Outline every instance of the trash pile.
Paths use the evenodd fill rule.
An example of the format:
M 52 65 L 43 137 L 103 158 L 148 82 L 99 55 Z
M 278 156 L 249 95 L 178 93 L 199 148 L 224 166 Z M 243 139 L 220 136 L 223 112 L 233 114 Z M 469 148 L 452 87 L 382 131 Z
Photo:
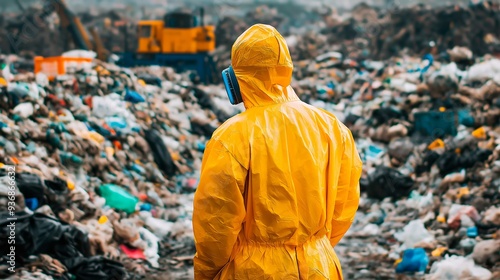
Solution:
M 7 240 L 11 233 L 9 218 L 16 217 L 16 276 L 10 279 L 71 279 L 72 275 L 80 279 L 133 279 L 140 276 L 149 279 L 192 279 L 192 256 L 195 252 L 191 223 L 193 193 L 196 189 L 205 143 L 220 124 L 244 108 L 231 106 L 221 85 L 193 85 L 189 73 L 176 73 L 170 68 L 154 66 L 126 69 L 95 60 L 90 68 L 77 69 L 52 81 L 44 75 L 20 70 L 23 58 L 5 55 L 1 59 L 0 92 L 0 206 L 0 238 Z M 349 51 L 348 46 L 365 48 L 354 37 L 342 52 L 324 35 L 305 34 L 286 37 L 290 47 L 305 57 L 295 60 L 293 87 L 303 101 L 333 113 L 352 130 L 364 164 L 360 187 L 363 194 L 355 223 L 336 248 L 346 279 L 404 278 L 411 279 L 500 279 L 500 60 L 468 46 L 436 40 L 434 48 L 420 56 L 405 54 L 375 61 L 375 54 Z M 2 241 L 0 275 L 8 277 L 10 245 Z M 465 18 L 475 13 L 496 11 L 496 5 L 461 9 Z M 230 64 L 228 47 L 218 49 L 218 63 L 226 67 Z M 15 168 L 15 207 L 9 211 L 12 181 L 10 171 Z M 375 14 L 364 7 L 362 17 L 354 17 L 358 23 L 363 17 L 373 19 Z M 417 9 L 391 12 L 416 11 L 423 17 L 435 11 Z M 433 40 L 432 34 L 422 33 L 417 39 Z M 227 27 L 245 29 L 228 20 Z M 436 55 L 435 48 L 444 50 L 444 55 Z M 417 54 L 421 49 L 417 45 L 411 47 Z
M 500 13 L 500 4 L 489 1 L 477 1 L 477 4 L 472 4 L 466 7 L 456 6 L 435 7 L 419 5 L 408 8 L 394 9 L 387 11 L 378 11 L 363 4 L 358 5 L 352 12 L 352 16 L 342 21 L 331 20 L 332 24 L 326 27 L 321 33 L 327 36 L 329 45 L 338 45 L 338 50 L 342 50 L 352 58 L 358 57 L 384 59 L 397 55 L 404 51 L 419 55 L 437 45 L 437 51 L 442 52 L 457 45 L 470 48 L 475 54 L 482 55 L 490 53 L 498 53 L 500 49 L 500 42 L 498 36 L 499 23 L 495 19 Z M 337 13 L 332 13 L 328 18 L 338 19 Z
M 77 69 L 50 82 L 43 73 L 13 73 L 10 64 L 12 56 L 5 57 L 0 83 L 1 100 L 0 129 L 0 201 L 2 206 L 0 214 L 0 235 L 3 241 L 15 233 L 15 264 L 23 280 L 33 273 L 41 273 L 59 279 L 71 279 L 71 275 L 80 279 L 131 279 L 127 275 L 165 276 L 180 270 L 172 279 L 191 278 L 184 275 L 190 266 L 194 252 L 191 219 L 193 193 L 196 189 L 203 151 L 207 140 L 218 126 L 242 108 L 231 106 L 222 86 L 195 86 L 190 82 L 188 73 L 181 75 L 168 68 L 152 67 L 129 70 L 98 61 L 89 69 Z M 10 245 L 2 241 L 2 276 L 8 276 Z M 11 185 L 15 192 L 15 209 L 10 207 Z M 16 225 L 12 232 L 8 226 L 12 218 L 16 218 Z
M 364 165 L 360 186 L 363 195 L 355 223 L 336 249 L 341 261 L 346 279 L 394 279 L 396 274 L 411 275 L 416 279 L 443 279 L 498 279 L 500 275 L 500 67 L 500 60 L 491 56 L 474 58 L 473 51 L 464 47 L 455 47 L 447 51 L 451 60 L 427 54 L 421 58 L 405 56 L 383 61 L 367 60 L 356 61 L 343 57 L 341 53 L 329 52 L 310 60 L 297 63 L 295 71 L 296 80 L 292 84 L 302 100 L 333 113 L 350 128 L 356 140 Z
M 304 19 L 300 22 L 312 28 L 306 35 L 297 36 L 296 32 L 288 33 L 293 22 L 282 21 L 275 10 L 262 5 L 242 18 L 228 17 L 223 18 L 217 25 L 217 44 L 229 48 L 239 34 L 251 25 L 258 22 L 272 24 L 287 35 L 291 54 L 295 60 L 305 60 L 312 59 L 328 50 L 341 52 L 347 57 L 355 59 L 388 59 L 406 52 L 412 55 L 421 55 L 433 49 L 436 53 L 446 55 L 446 50 L 458 46 L 468 47 L 476 54 L 481 55 L 500 52 L 500 40 L 498 36 L 499 22 L 494 20 L 500 15 L 500 4 L 483 1 L 477 1 L 480 3 L 466 7 L 460 6 L 446 6 L 437 8 L 429 6 L 421 5 L 405 8 L 392 9 L 388 11 L 374 8 L 364 4 L 359 4 L 348 14 L 341 16 L 335 9 L 327 7 L 316 11 L 316 15 L 309 15 L 309 19 Z M 225 48 L 221 53 L 227 53 Z
M 296 61 L 302 60 L 307 61 L 327 52 L 332 51 L 338 52 L 349 58 L 358 61 L 366 59 L 386 59 L 403 54 L 415 56 L 431 53 L 450 59 L 447 50 L 457 46 L 467 47 L 477 55 L 494 54 L 500 52 L 500 38 L 497 31 L 500 27 L 499 22 L 494 19 L 500 15 L 500 4 L 483 1 L 478 4 L 466 7 L 456 6 L 446 6 L 438 8 L 421 5 L 408 8 L 393 9 L 388 11 L 375 9 L 365 4 L 358 5 L 348 14 L 340 16 L 336 9 L 326 7 L 321 10 L 310 12 L 306 19 L 299 16 L 301 25 L 295 28 L 290 27 L 294 22 L 284 21 L 276 11 L 265 6 L 261 6 L 250 12 L 243 18 L 229 17 L 223 17 L 217 25 L 216 35 L 218 48 L 215 53 L 216 60 L 220 69 L 224 69 L 230 60 L 230 48 L 236 37 L 254 23 L 261 23 L 272 24 L 278 28 L 286 38 L 292 57 Z

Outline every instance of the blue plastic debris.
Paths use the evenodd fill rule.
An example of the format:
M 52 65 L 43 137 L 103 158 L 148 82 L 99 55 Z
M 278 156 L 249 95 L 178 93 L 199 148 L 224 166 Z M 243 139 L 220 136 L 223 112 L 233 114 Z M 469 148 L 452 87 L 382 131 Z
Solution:
M 124 100 L 132 103 L 136 103 L 145 102 L 145 100 L 140 94 L 135 91 L 129 90 L 131 89 L 126 89 L 126 92 Z
M 369 145 L 365 151 L 365 156 L 363 157 L 367 160 L 370 159 L 374 160 L 380 158 L 385 152 L 386 151 L 382 148 L 378 146 L 374 145 Z
M 467 228 L 467 236 L 471 238 L 474 238 L 478 236 L 478 231 L 477 227 L 473 226 L 475 227 L 471 227 Z
M 457 136 L 457 128 L 459 124 L 470 126 L 474 124 L 474 120 L 470 114 L 469 110 L 461 110 L 459 111 L 446 111 L 442 112 L 436 111 L 423 112 L 415 113 L 415 127 L 416 131 L 424 135 L 429 136 L 440 137 L 446 135 Z
M 118 130 L 123 129 L 127 127 L 127 122 L 124 118 L 118 117 L 107 117 L 105 121 L 106 121 L 106 124 L 111 128 L 115 130 Z
M 461 124 L 468 127 L 474 127 L 474 124 L 475 120 L 468 110 L 462 110 L 457 112 L 459 113 L 458 114 L 459 124 Z
M 403 252 L 403 257 L 401 262 L 397 265 L 396 269 L 396 273 L 415 272 L 424 272 L 429 262 L 429 259 L 424 249 L 422 248 L 417 248 L 413 249 L 408 249 Z
M 131 170 L 136 172 L 140 174 L 145 174 L 146 171 L 145 170 L 143 167 L 137 164 L 133 164 L 131 167 Z
M 37 209 L 39 205 L 38 199 L 36 198 L 25 198 L 25 204 L 29 209 L 33 211 Z
M 151 211 L 152 207 L 152 205 L 148 203 L 144 203 L 140 205 L 140 211 Z
M 205 149 L 205 144 L 201 142 L 197 142 L 197 147 L 198 151 L 204 151 Z

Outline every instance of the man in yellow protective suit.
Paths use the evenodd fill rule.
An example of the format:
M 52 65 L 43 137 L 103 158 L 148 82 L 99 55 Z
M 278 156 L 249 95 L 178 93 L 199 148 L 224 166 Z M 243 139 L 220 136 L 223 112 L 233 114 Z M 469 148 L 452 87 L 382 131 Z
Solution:
M 293 64 L 284 38 L 271 26 L 258 24 L 251 27 L 238 38 L 232 48 L 232 66 L 246 111 L 229 119 L 215 131 L 205 150 L 202 166 L 200 182 L 194 199 L 193 225 L 197 253 L 194 259 L 195 279 L 342 279 L 342 272 L 339 261 L 333 249 L 352 224 L 359 202 L 359 182 L 362 166 L 351 132 L 334 115 L 300 101 L 291 86 Z

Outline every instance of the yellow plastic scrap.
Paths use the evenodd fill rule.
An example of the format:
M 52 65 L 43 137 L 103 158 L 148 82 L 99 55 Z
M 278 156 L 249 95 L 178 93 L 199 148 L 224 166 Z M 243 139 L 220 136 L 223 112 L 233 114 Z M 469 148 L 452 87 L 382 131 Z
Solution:
M 439 110 L 441 112 L 445 112 L 446 110 L 446 108 L 444 107 L 440 107 Z
M 99 65 L 97 67 L 96 65 L 95 71 L 99 73 L 99 74 L 104 76 L 109 75 L 110 75 L 110 72 L 106 69 L 103 67 Z
M 177 161 L 180 160 L 180 156 L 179 153 L 175 152 L 171 154 L 171 156 L 173 161 Z
M 445 146 L 445 145 L 444 141 L 440 139 L 437 139 L 434 141 L 430 144 L 429 143 L 428 149 L 430 150 L 434 150 L 440 148 L 444 148 Z
M 308 105 L 300 100 L 291 86 L 293 63 L 284 38 L 270 25 L 257 24 L 251 27 L 238 38 L 232 48 L 232 64 L 241 92 L 246 111 L 229 119 L 214 132 L 205 149 L 199 183 L 195 194 L 193 213 L 193 226 L 197 252 L 194 259 L 194 279 L 342 279 L 342 272 L 338 258 L 333 248 L 340 240 L 352 224 L 359 202 L 359 180 L 362 170 L 362 164 L 351 133 L 332 113 Z
M 146 86 L 146 84 L 144 80 L 140 79 L 138 79 L 138 83 L 142 86 Z
M 486 132 L 484 127 L 481 127 L 477 129 L 472 132 L 472 134 L 475 138 L 480 139 L 486 139 Z
M 103 224 L 104 224 L 108 221 L 108 217 L 104 215 L 100 217 L 98 221 L 98 223 L 102 225 Z
M 57 117 L 56 113 L 52 111 L 49 111 L 49 113 L 48 117 L 52 119 Z
M 95 142 L 95 143 L 99 144 L 99 145 L 104 143 L 105 142 L 105 138 L 100 134 L 94 131 L 90 131 L 88 134 L 88 139 Z
M 107 147 L 105 148 L 106 156 L 109 157 L 113 157 L 115 152 L 114 148 L 112 147 Z
M 432 251 L 431 255 L 434 257 L 438 257 L 442 255 L 447 249 L 446 247 L 440 247 L 436 248 L 436 249 Z
M 469 195 L 470 192 L 468 187 L 463 187 L 459 188 L 457 196 L 458 200 L 459 199 L 463 196 L 465 195 Z
M 67 180 L 67 185 L 69 190 L 71 190 L 71 191 L 75 189 L 75 185 L 73 181 L 69 180 Z
M 6 80 L 2 77 L 0 77 L 0 85 L 3 86 L 8 86 L 8 84 Z
M 437 221 L 441 223 L 445 223 L 446 222 L 446 218 L 444 216 L 440 215 L 437 217 Z
M 401 258 L 399 259 L 394 262 L 394 266 L 396 266 L 404 260 Z

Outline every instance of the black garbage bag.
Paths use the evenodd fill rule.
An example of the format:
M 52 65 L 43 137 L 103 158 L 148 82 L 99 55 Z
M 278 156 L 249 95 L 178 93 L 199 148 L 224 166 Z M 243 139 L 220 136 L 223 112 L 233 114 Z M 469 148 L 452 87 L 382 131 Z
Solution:
M 196 87 L 193 87 L 192 89 L 195 97 L 196 97 L 197 100 L 202 109 L 208 109 L 212 111 L 214 111 L 214 107 L 215 107 L 213 102 L 209 95 L 204 91 Z
M 4 212 L 0 214 L 0 238 L 2 241 L 0 244 L 0 253 L 5 256 L 10 252 L 11 246 L 15 245 L 16 263 L 21 266 L 28 262 L 29 256 L 33 255 L 46 254 L 60 261 L 63 265 L 67 267 L 69 272 L 77 277 L 77 279 L 91 280 L 96 279 L 122 279 L 125 277 L 120 278 L 116 278 L 116 275 L 124 275 L 125 271 L 121 264 L 110 261 L 102 257 L 90 257 L 90 245 L 88 237 L 88 233 L 74 226 L 63 224 L 58 220 L 40 213 L 36 213 L 32 215 L 20 212 L 14 216 L 10 216 L 9 213 Z M 11 228 L 7 226 L 12 223 L 12 218 L 16 218 L 15 223 L 15 244 L 8 244 L 8 240 Z
M 210 124 L 200 124 L 196 122 L 191 121 L 191 132 L 196 135 L 202 135 L 208 138 L 211 138 L 212 134 L 215 132 L 216 128 Z
M 56 215 L 60 212 L 70 207 L 71 201 L 69 197 L 69 190 L 66 182 L 58 178 L 53 179 L 55 180 L 45 180 L 44 182 L 47 187 L 46 189 L 46 193 L 48 204 Z
M 432 166 L 440 157 L 441 156 L 437 153 L 433 151 L 428 151 L 430 152 L 426 153 L 421 163 L 416 166 L 415 171 L 417 176 L 423 174 L 421 173 L 429 172 Z
M 106 280 L 121 280 L 126 278 L 127 273 L 123 265 L 119 262 L 104 258 L 103 256 L 95 256 L 87 258 L 82 257 L 78 258 L 73 258 L 69 261 L 64 264 L 72 274 L 76 275 L 78 279 L 87 280 L 105 279 Z
M 440 171 L 440 176 L 445 176 L 448 174 L 464 169 L 470 168 L 478 163 L 482 163 L 487 160 L 492 153 L 493 152 L 489 150 L 477 149 L 472 151 L 464 152 L 465 153 L 460 155 L 452 151 L 447 151 L 438 159 L 436 163 Z
M 361 119 L 361 117 L 357 115 L 352 114 L 348 114 L 345 119 L 344 122 L 346 125 L 347 126 L 349 127 L 353 125 L 360 119 Z
M 403 175 L 398 171 L 394 169 L 387 167 L 383 166 L 379 166 L 373 173 L 368 176 L 367 180 L 363 180 L 361 188 L 366 191 L 368 197 L 381 200 L 390 197 L 396 200 L 404 197 L 408 196 L 410 192 L 414 185 L 414 181 L 411 177 Z
M 38 175 L 29 173 L 16 173 L 16 183 L 20 191 L 26 199 L 36 198 L 39 206 L 46 205 L 46 196 L 45 198 L 46 191 L 46 187 L 41 179 Z
M 145 131 L 145 139 L 148 143 L 153 154 L 154 160 L 160 170 L 164 172 L 168 176 L 172 176 L 176 174 L 177 168 L 173 161 L 171 156 L 164 143 L 158 131 L 154 129 L 149 130 Z
M 379 125 L 388 123 L 390 120 L 397 119 L 406 119 L 406 115 L 401 111 L 397 109 L 391 107 L 387 107 L 385 108 L 375 109 L 372 114 L 372 116 L 371 121 L 374 126 L 379 126 Z

